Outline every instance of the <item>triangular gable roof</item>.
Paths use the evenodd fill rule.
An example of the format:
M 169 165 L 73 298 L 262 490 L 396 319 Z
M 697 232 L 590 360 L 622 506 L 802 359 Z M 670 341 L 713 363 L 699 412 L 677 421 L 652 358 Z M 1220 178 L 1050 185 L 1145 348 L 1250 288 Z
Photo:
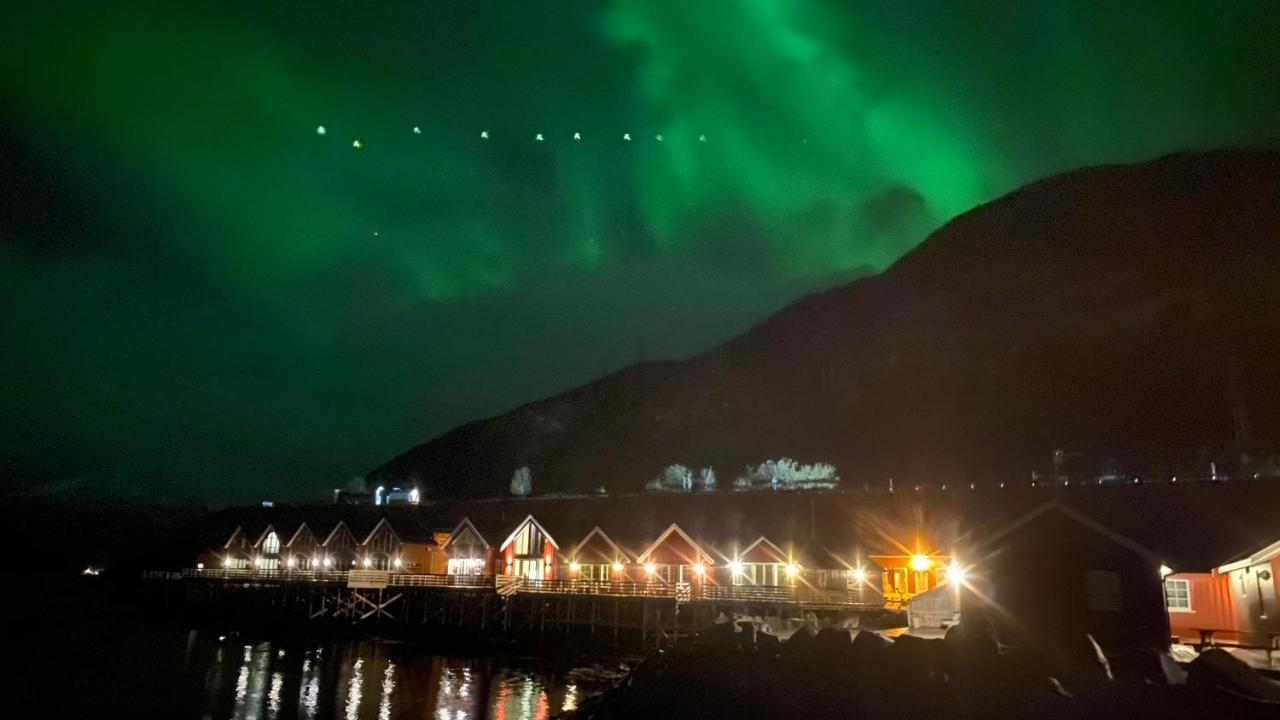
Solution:
M 306 522 L 302 522 L 298 527 L 293 534 L 285 544 L 285 547 L 291 547 L 304 531 L 311 536 L 312 540 L 318 543 L 319 542 L 314 533 L 310 529 Z
M 794 560 L 806 569 L 821 570 L 853 570 L 852 566 L 820 541 L 813 539 L 798 551 L 793 553 Z
M 524 518 L 499 546 L 499 551 L 505 549 L 516 537 L 527 523 L 533 523 L 552 544 L 555 549 L 560 549 L 558 544 L 549 532 L 537 521 L 531 513 Z
M 469 529 L 474 535 L 483 544 L 486 549 L 490 547 L 488 542 L 476 528 L 469 518 L 464 517 L 450 533 L 449 537 L 441 547 L 443 550 L 454 543 L 464 529 Z
M 1260 563 L 1269 561 L 1280 555 L 1280 540 L 1248 556 L 1215 568 L 1218 573 L 1226 573 Z
M 359 544 L 367 545 L 371 539 L 375 536 L 380 529 L 385 525 L 395 538 L 399 542 L 403 544 L 402 541 L 389 521 L 384 517 L 378 521 L 366 536 L 364 540 Z
M 714 564 L 713 558 L 681 528 L 675 523 L 671 523 L 640 555 L 636 561 L 643 563 L 650 559 L 651 555 L 673 534 L 678 536 L 691 546 L 699 556 L 696 560 L 709 564 Z
M 605 533 L 599 526 L 594 526 L 590 532 L 569 551 L 569 557 L 574 560 L 578 559 L 582 550 L 590 541 L 594 537 L 598 537 L 617 553 L 615 557 L 620 561 L 627 562 L 631 561 L 631 554 L 624 550 Z
M 356 543 L 355 536 L 347 525 L 344 520 L 339 520 L 332 530 L 326 537 L 322 544 L 327 546 L 333 539 L 340 530 L 346 533 L 346 535 L 352 539 L 353 544 Z
M 741 562 L 754 563 L 786 564 L 789 560 L 788 555 L 780 548 L 766 537 L 762 535 L 738 555 L 737 560 Z M 752 559 L 753 553 L 762 559 Z
M 246 545 L 250 544 L 249 540 L 242 526 L 237 526 L 231 535 L 223 545 L 224 549 L 232 547 L 231 546 L 238 536 L 243 537 Z
M 1144 546 L 1116 532 L 1074 509 L 1054 499 L 1043 504 L 984 540 L 982 544 L 988 546 L 997 542 L 1049 512 L 1056 510 L 1063 516 L 1103 536 L 1139 556 L 1152 562 L 1154 567 L 1158 567 L 1161 563 L 1158 555 Z
M 259 535 L 257 539 L 253 544 L 253 547 L 259 547 L 265 540 L 268 535 L 272 532 L 276 532 L 278 540 L 281 534 L 275 530 L 274 525 L 268 524 Z

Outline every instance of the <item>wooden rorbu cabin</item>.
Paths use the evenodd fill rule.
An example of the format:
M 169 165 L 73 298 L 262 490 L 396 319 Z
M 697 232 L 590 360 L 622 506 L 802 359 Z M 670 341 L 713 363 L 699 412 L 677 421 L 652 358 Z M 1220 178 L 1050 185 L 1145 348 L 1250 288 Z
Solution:
M 798 564 L 800 584 L 808 588 L 822 590 L 842 590 L 858 589 L 860 585 L 858 579 L 866 575 L 858 573 L 856 568 L 825 545 L 816 539 L 811 539 L 798 551 L 793 553 L 794 563 Z
M 251 567 L 251 559 L 252 543 L 248 538 L 243 526 L 238 526 L 224 544 L 221 551 L 222 567 L 228 569 L 246 569 Z
M 499 574 L 511 577 L 518 577 L 530 580 L 552 580 L 556 578 L 556 566 L 559 544 L 532 515 L 527 515 L 500 545 L 498 553 L 501 560 Z
M 644 580 L 669 584 L 682 583 L 702 583 L 715 563 L 713 556 L 694 540 L 674 522 L 664 530 L 637 558 L 643 569 Z
M 320 543 L 306 522 L 302 522 L 286 542 L 284 550 L 285 565 L 288 569 L 301 570 L 319 569 L 322 564 L 322 559 L 320 555 Z
M 366 569 L 383 570 L 399 570 L 403 562 L 400 556 L 403 542 L 385 517 L 379 520 L 360 544 L 359 548 L 360 558 L 359 565 Z
M 1167 648 L 1169 637 L 1157 554 L 1067 505 L 1052 500 L 1027 513 L 967 551 L 964 558 L 981 558 L 971 577 L 961 581 L 961 613 L 966 616 L 975 613 L 987 615 L 1006 644 L 1035 648 L 1047 658 L 1054 656 L 1063 641 L 1089 634 L 1106 652 Z
M 1164 579 L 1164 591 L 1171 635 L 1178 641 L 1188 643 L 1221 643 L 1280 651 L 1280 601 L 1278 597 L 1276 576 L 1280 571 L 1280 540 L 1235 561 L 1224 564 L 1206 573 L 1185 572 L 1167 573 Z
M 443 572 L 446 565 L 443 551 L 438 544 L 434 533 L 424 528 L 414 519 L 408 516 L 391 519 L 385 516 L 380 518 L 361 543 L 357 551 L 360 556 L 358 565 L 365 569 L 383 570 L 404 574 L 425 574 L 431 572 Z
M 885 599 L 886 605 L 892 608 L 901 608 L 914 596 L 933 590 L 943 584 L 952 561 L 951 556 L 934 553 L 919 552 L 914 554 L 888 555 L 872 555 L 869 559 L 880 572 L 881 582 L 881 591 Z
M 345 571 L 350 569 L 356 565 L 356 556 L 357 540 L 345 521 L 339 520 L 327 536 L 322 544 L 322 557 L 321 564 L 323 570 Z
M 468 517 L 464 518 L 451 532 L 441 547 L 446 559 L 446 573 L 452 575 L 484 575 L 491 574 L 492 562 L 494 554 L 489 544 Z
M 761 536 L 728 563 L 729 583 L 735 586 L 782 586 L 794 583 L 798 568 L 790 556 L 766 537 Z
M 281 557 L 282 542 L 280 534 L 273 525 L 268 525 L 262 532 L 254 544 L 253 549 L 254 556 L 252 561 L 255 568 L 263 570 L 272 570 L 281 569 L 283 565 Z
M 627 568 L 634 562 L 635 558 L 618 544 L 597 525 L 591 529 L 588 534 L 566 553 L 561 567 L 562 577 L 571 580 L 603 582 L 619 582 L 628 580 Z

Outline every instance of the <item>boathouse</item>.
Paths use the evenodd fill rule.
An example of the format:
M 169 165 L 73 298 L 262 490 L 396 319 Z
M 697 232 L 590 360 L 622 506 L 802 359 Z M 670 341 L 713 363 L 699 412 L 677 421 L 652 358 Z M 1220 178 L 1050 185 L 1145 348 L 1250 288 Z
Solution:
M 1059 501 L 1050 501 L 1016 519 L 964 553 L 958 562 L 972 569 L 972 581 L 963 583 L 965 592 L 961 599 L 962 615 L 985 614 L 995 624 L 1005 642 L 1039 651 L 1050 662 L 1065 663 L 1073 660 L 1062 655 L 1062 647 L 1079 647 L 1088 634 L 1107 652 L 1167 647 L 1168 637 L 1158 556 L 1145 547 Z

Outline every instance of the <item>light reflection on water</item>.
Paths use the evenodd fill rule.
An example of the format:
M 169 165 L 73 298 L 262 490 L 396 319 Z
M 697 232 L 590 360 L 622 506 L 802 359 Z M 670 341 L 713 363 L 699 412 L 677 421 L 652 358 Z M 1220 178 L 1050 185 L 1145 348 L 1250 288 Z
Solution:
M 604 689 L 619 676 L 619 671 L 600 669 L 553 671 L 528 663 L 515 663 L 494 659 L 467 659 L 429 655 L 409 644 L 374 641 L 357 641 L 283 647 L 267 641 L 236 645 L 232 639 L 218 641 L 216 636 L 203 636 L 186 655 L 187 672 L 203 678 L 201 718 L 247 720 L 295 717 L 358 720 L 432 717 L 441 720 L 469 720 L 488 717 L 497 720 L 543 720 L 564 711 L 575 709 L 585 697 Z

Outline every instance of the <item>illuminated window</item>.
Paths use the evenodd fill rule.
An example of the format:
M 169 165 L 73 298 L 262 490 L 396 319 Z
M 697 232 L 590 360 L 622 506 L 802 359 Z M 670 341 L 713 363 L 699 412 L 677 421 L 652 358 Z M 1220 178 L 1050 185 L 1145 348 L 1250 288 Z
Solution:
M 270 554 L 271 555 L 278 554 L 280 549 L 280 542 L 276 533 L 272 530 L 267 536 L 263 543 L 262 551 L 266 554 Z
M 1192 612 L 1189 581 L 1185 579 L 1165 579 L 1165 591 L 1167 606 L 1170 611 L 1181 612 Z
M 543 544 L 541 534 L 533 523 L 531 522 L 525 525 L 517 535 L 514 541 L 515 545 L 514 555 L 528 557 L 541 555 Z

